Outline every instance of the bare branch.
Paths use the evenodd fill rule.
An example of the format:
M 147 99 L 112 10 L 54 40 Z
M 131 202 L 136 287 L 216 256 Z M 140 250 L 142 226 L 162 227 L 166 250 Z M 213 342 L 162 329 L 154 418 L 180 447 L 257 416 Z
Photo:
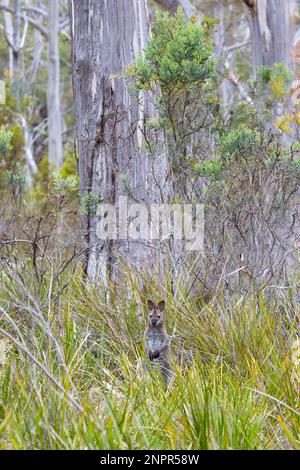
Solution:
M 29 24 L 39 31 L 46 39 L 48 38 L 48 34 L 47 30 L 43 27 L 41 26 L 39 22 L 30 17 L 28 17 L 28 20 Z
M 23 9 L 24 10 L 28 12 L 35 13 L 45 17 L 46 18 L 47 18 L 47 14 L 46 10 L 44 10 L 40 8 L 34 7 L 24 6 Z
M 26 17 L 29 24 L 30 24 L 39 31 L 47 38 L 48 37 L 48 33 L 46 29 L 40 25 L 40 23 L 31 17 Z M 7 6 L 2 4 L 0 4 L 0 11 L 4 11 L 13 15 L 15 14 L 14 10 Z M 14 50 L 14 48 L 11 43 L 11 41 L 8 41 L 11 48 L 12 47 Z M 23 16 L 23 21 L 25 21 L 25 19 Z
M 24 28 L 22 36 L 19 47 L 19 50 L 23 48 L 25 44 L 27 34 L 28 30 L 28 19 L 26 13 L 23 14 L 24 24 Z
M 228 46 L 227 45 L 224 49 L 225 53 L 232 52 L 234 50 L 245 47 L 245 46 L 250 45 L 250 41 L 248 40 L 245 41 Z

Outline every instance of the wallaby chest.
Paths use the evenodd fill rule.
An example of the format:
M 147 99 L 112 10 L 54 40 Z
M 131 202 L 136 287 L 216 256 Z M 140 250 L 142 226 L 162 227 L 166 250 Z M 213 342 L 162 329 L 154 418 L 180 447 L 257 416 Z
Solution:
M 146 336 L 146 342 L 148 347 L 151 352 L 155 352 L 160 350 L 167 342 L 167 336 L 165 332 L 159 331 L 155 328 L 151 328 L 147 331 Z
M 148 358 L 155 367 L 159 368 L 162 374 L 165 385 L 167 385 L 170 379 L 171 374 L 170 355 L 170 339 L 164 324 L 164 316 L 165 302 L 161 301 L 157 305 L 152 300 L 148 300 L 148 325 L 146 328 L 144 336 L 144 341 L 146 353 Z

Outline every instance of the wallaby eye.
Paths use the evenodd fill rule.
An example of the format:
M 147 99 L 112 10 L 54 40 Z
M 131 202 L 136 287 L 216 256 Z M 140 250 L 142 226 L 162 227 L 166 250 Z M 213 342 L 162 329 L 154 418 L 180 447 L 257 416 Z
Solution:
M 152 318 L 152 314 L 150 314 L 150 318 Z
M 160 314 L 158 314 L 158 318 L 160 318 Z

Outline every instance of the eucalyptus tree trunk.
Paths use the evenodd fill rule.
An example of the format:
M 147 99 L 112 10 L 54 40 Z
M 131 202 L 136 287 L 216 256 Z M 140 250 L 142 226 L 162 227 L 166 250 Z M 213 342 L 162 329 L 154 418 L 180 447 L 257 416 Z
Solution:
M 254 72 L 261 66 L 273 66 L 274 63 L 284 63 L 289 70 L 293 70 L 294 66 L 293 55 L 293 41 L 294 33 L 293 12 L 295 5 L 295 0 L 243 0 L 248 7 L 249 11 L 249 24 L 251 32 Z
M 120 196 L 127 197 L 130 205 L 137 202 L 145 204 L 167 202 L 172 192 L 168 159 L 162 143 L 159 152 L 149 155 L 145 148 L 145 140 L 155 137 L 147 129 L 147 123 L 154 115 L 154 108 L 147 94 L 141 94 L 138 100 L 124 77 L 125 68 L 134 62 L 136 58 L 146 46 L 149 30 L 147 0 L 69 0 L 72 34 L 73 88 L 74 92 L 80 188 L 84 215 L 82 221 L 86 246 L 87 262 L 87 272 L 92 277 L 98 276 L 105 281 L 109 278 L 117 276 L 120 271 L 120 260 L 130 267 L 140 270 L 151 270 L 155 265 L 159 266 L 160 251 L 155 252 L 151 243 L 132 239 L 102 240 L 97 237 L 96 230 L 99 218 L 91 208 L 92 203 L 100 195 L 104 203 L 111 203 L 122 217 L 122 209 L 119 204 Z
M 63 162 L 62 126 L 62 121 L 60 101 L 60 65 L 59 42 L 59 2 L 56 0 L 48 0 L 48 79 L 47 98 L 48 120 L 48 158 L 50 167 L 58 169 L 62 168 Z

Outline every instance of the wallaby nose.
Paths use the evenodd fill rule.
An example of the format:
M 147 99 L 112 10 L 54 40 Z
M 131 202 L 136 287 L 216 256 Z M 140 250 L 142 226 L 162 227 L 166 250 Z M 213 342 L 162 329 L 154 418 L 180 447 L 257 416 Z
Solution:
M 157 322 L 156 320 L 152 320 L 152 326 L 155 326 Z

